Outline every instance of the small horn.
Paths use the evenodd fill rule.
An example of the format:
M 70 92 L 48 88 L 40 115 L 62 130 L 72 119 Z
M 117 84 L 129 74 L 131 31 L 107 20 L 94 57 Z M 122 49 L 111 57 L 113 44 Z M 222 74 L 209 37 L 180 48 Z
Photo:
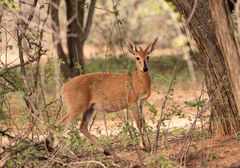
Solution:
M 138 52 L 139 52 L 136 46 L 135 47 L 135 51 Z

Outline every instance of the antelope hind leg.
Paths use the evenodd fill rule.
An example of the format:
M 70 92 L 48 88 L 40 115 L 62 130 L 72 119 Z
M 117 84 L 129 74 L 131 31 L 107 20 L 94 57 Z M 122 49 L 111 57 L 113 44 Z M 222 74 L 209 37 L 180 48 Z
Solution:
M 80 126 L 80 130 L 83 134 L 83 135 L 87 137 L 88 140 L 89 138 L 90 143 L 94 145 L 95 144 L 96 144 L 98 140 L 94 135 L 89 132 L 88 127 L 88 126 L 93 114 L 93 110 L 94 111 L 92 107 L 91 108 L 84 112 L 82 118 L 81 124 Z M 103 147 L 102 152 L 103 150 L 104 154 L 109 155 L 111 154 L 110 150 L 106 149 L 106 147 Z

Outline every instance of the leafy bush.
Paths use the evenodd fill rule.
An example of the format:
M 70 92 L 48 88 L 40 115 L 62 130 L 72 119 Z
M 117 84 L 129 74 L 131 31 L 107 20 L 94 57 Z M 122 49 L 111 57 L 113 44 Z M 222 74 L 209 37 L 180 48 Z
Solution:
M 149 166 L 156 167 L 156 166 L 160 168 L 174 168 L 175 166 L 174 162 L 169 159 L 168 157 L 163 154 L 158 155 L 160 156 L 152 155 L 151 158 L 149 165 Z

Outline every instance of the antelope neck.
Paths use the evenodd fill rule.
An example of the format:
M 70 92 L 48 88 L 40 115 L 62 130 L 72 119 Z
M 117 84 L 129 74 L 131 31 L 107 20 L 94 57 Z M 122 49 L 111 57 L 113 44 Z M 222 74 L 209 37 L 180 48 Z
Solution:
M 135 76 L 136 77 L 138 81 L 140 81 L 142 85 L 144 85 L 148 87 L 150 87 L 151 83 L 151 81 L 150 76 L 148 72 L 143 72 L 139 70 L 137 70 L 133 72 L 133 76 Z

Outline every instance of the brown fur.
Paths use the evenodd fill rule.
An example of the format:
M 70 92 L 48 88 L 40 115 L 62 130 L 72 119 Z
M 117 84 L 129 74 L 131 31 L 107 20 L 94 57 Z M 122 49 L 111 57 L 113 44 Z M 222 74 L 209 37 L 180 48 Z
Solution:
M 150 96 L 151 92 L 151 79 L 148 72 L 143 72 L 147 65 L 150 52 L 152 52 L 156 45 L 157 37 L 154 42 L 149 45 L 145 50 L 136 51 L 136 47 L 133 43 L 129 42 L 128 50 L 140 60 L 136 60 L 136 70 L 129 74 L 125 73 L 105 73 L 103 72 L 91 73 L 75 77 L 66 83 L 63 88 L 63 98 L 64 102 L 68 109 L 68 113 L 60 120 L 60 124 L 67 125 L 73 122 L 78 116 L 83 115 L 82 120 L 80 128 L 81 132 L 93 143 L 97 141 L 96 137 L 89 133 L 88 128 L 88 124 L 92 116 L 94 110 L 101 112 L 113 112 L 121 110 L 126 108 L 130 105 L 135 105 L 139 111 L 133 111 L 133 116 L 135 120 L 140 131 L 141 132 L 144 120 L 141 121 L 142 109 L 142 104 L 140 104 L 140 100 L 146 100 Z

